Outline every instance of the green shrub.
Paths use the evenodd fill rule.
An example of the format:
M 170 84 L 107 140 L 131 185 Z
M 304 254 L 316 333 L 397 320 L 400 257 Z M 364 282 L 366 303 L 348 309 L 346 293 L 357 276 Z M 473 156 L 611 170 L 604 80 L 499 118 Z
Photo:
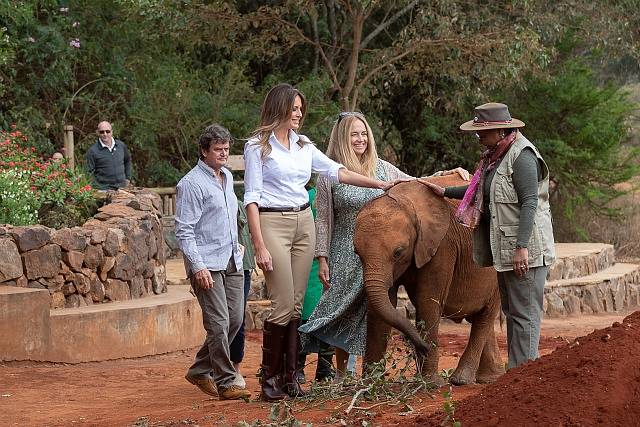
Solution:
M 25 225 L 39 223 L 56 228 L 79 225 L 95 213 L 97 206 L 93 191 L 85 175 L 70 170 L 66 161 L 56 162 L 44 159 L 38 155 L 33 147 L 25 147 L 28 142 L 27 136 L 15 128 L 10 131 L 0 130 L 0 163 L 0 172 L 2 176 L 0 183 L 2 217 L 0 222 L 16 225 Z
M 23 171 L 16 169 L 11 170 L 0 170 L 0 224 L 25 225 L 30 225 L 38 222 L 38 210 L 40 207 L 40 202 L 30 187 L 30 183 L 28 175 Z

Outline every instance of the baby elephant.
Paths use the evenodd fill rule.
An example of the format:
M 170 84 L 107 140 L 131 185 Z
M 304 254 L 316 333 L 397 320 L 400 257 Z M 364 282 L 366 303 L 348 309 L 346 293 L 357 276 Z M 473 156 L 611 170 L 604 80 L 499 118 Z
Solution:
M 457 203 L 434 195 L 420 180 L 397 184 L 385 194 L 367 203 L 358 214 L 354 238 L 354 247 L 362 262 L 365 288 L 368 300 L 367 346 L 364 360 L 367 365 L 381 360 L 386 349 L 388 334 L 392 326 L 404 333 L 413 343 L 420 357 L 424 357 L 421 374 L 439 384 L 443 383 L 438 374 L 438 352 L 436 348 L 440 318 L 444 316 L 460 323 L 464 318 L 472 324 L 468 343 L 450 382 L 459 385 L 477 382 L 494 382 L 505 370 L 500 358 L 494 328 L 494 322 L 500 310 L 500 300 L 496 273 L 493 268 L 480 268 L 472 261 L 472 231 L 455 222 L 454 215 Z M 416 323 L 421 328 L 420 332 L 402 315 L 395 309 L 398 285 L 403 285 L 416 309 Z M 452 176 L 425 179 L 442 186 L 461 185 L 466 183 Z

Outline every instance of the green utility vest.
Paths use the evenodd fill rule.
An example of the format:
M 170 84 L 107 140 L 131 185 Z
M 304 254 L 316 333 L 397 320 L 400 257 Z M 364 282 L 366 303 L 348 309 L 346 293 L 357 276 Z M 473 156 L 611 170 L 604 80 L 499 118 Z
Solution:
M 491 184 L 489 210 L 482 215 L 491 215 L 488 228 L 483 220 L 474 231 L 473 239 L 473 256 L 476 263 L 482 267 L 494 266 L 496 271 L 500 272 L 513 270 L 513 259 L 519 226 L 520 206 L 516 191 L 512 182 L 513 164 L 523 149 L 529 147 L 533 150 L 542 166 L 543 179 L 538 181 L 538 202 L 532 232 L 527 246 L 529 257 L 528 261 L 529 267 L 549 266 L 555 261 L 555 249 L 549 200 L 549 169 L 534 145 L 519 132 L 516 139 L 498 167 Z

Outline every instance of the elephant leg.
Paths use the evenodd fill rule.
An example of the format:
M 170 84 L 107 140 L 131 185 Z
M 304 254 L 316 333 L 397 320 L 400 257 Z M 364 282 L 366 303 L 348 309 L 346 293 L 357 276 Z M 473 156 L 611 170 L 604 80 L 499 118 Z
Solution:
M 431 350 L 422 358 L 418 355 L 418 364 L 422 375 L 427 381 L 431 381 L 439 387 L 445 383 L 438 370 L 439 357 L 438 342 L 439 325 L 441 314 L 441 309 L 435 298 L 422 296 L 417 293 L 415 298 L 411 298 L 413 303 L 416 308 L 416 324 L 420 333 L 428 344 L 431 345 Z
M 387 343 L 391 328 L 382 318 L 373 312 L 369 311 L 367 314 L 367 329 L 366 348 L 363 363 L 363 374 L 369 372 L 373 364 L 380 362 L 383 358 L 387 347 Z
M 471 329 L 469 339 L 466 347 L 455 371 L 450 380 L 452 384 L 459 385 L 471 384 L 476 382 L 477 373 L 481 362 L 482 355 L 486 352 L 485 357 L 490 359 L 490 361 L 495 361 L 496 355 L 491 352 L 497 352 L 497 345 L 494 328 L 494 322 L 498 312 L 498 301 L 496 295 L 483 310 L 470 317 L 471 324 Z M 494 368 L 489 371 L 484 371 L 484 375 L 489 375 L 496 369 Z
M 492 327 L 486 339 L 482 353 L 476 377 L 476 382 L 484 384 L 485 383 L 492 383 L 505 373 L 505 369 L 500 356 L 495 332 Z

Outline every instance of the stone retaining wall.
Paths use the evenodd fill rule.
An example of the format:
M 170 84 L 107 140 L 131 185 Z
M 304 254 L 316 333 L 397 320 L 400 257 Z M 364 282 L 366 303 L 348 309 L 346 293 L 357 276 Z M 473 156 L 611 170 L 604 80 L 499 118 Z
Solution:
M 547 276 L 548 281 L 577 278 L 596 273 L 605 269 L 615 264 L 615 251 L 613 245 L 603 245 L 599 251 L 591 251 L 588 255 L 582 254 L 577 254 L 565 257 L 558 256 L 555 263 L 550 266 Z M 567 243 L 563 246 L 569 246 Z M 579 246 L 575 244 L 573 246 Z
M 130 192 L 120 191 L 108 193 L 108 203 L 101 207 L 96 215 L 82 226 L 57 230 L 38 225 L 22 227 L 0 226 L 0 285 L 46 289 L 50 292 L 50 308 L 78 307 L 105 302 L 131 299 L 166 292 L 165 254 L 163 248 L 163 240 L 159 195 L 143 190 L 135 190 Z

